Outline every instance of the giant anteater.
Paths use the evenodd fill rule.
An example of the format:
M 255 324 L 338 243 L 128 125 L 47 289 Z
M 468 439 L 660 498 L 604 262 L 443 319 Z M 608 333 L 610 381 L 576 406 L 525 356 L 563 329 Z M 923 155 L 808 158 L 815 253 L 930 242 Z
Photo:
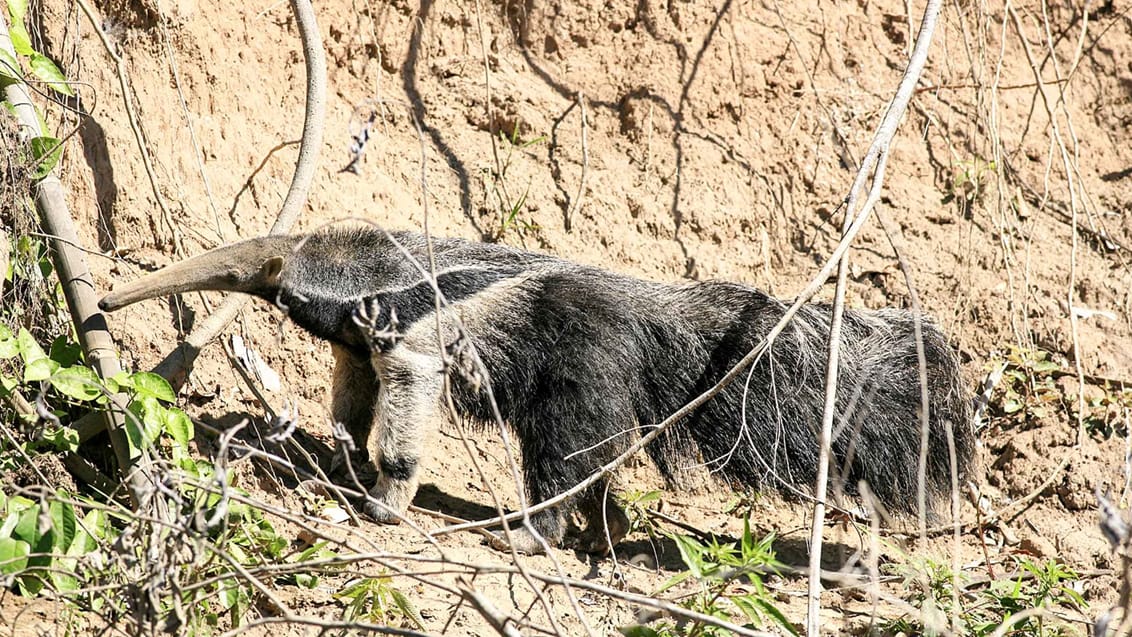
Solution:
M 634 434 L 659 422 L 714 384 L 765 336 L 786 310 L 784 303 L 746 285 L 719 281 L 668 284 L 649 282 L 505 246 L 450 239 L 427 240 L 416 233 L 339 228 L 306 235 L 261 237 L 221 247 L 115 288 L 99 305 L 109 311 L 148 298 L 197 290 L 230 290 L 258 296 L 283 308 L 296 324 L 331 344 L 335 359 L 332 412 L 381 470 L 364 511 L 381 522 L 396 522 L 414 497 L 426 436 L 449 416 L 446 386 L 459 416 L 481 424 L 495 421 L 495 407 L 520 440 L 527 497 L 534 504 L 569 488 L 630 445 Z M 762 489 L 815 482 L 831 308 L 809 303 L 748 373 L 645 448 L 670 482 L 687 466 L 701 462 L 728 483 Z M 921 432 L 921 374 L 912 312 L 886 309 L 846 311 L 842 331 L 833 464 L 846 492 L 855 493 L 861 480 L 890 508 L 910 510 L 916 500 Z M 934 324 L 922 320 L 930 420 L 925 481 L 930 499 L 947 491 L 951 482 L 948 430 L 952 430 L 960 475 L 969 470 L 975 446 L 969 405 L 954 352 Z M 604 518 L 614 542 L 625 534 L 625 515 L 605 501 L 601 482 L 574 502 L 589 522 L 585 548 L 598 548 Z M 564 540 L 564 511 L 561 506 L 532 515 L 532 527 L 553 545 Z M 516 549 L 536 553 L 540 545 L 525 528 L 512 535 Z M 483 362 L 478 372 L 450 362 L 461 351 Z M 434 264 L 435 280 L 421 264 Z

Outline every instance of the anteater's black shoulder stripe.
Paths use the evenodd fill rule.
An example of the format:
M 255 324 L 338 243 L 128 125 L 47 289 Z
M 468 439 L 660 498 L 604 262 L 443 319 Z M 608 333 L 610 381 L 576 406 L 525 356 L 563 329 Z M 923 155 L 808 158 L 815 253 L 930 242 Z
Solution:
M 402 334 L 415 323 L 433 313 L 437 306 L 434 288 L 428 280 L 421 280 L 412 286 L 379 292 L 365 298 L 362 302 L 374 327 L 380 330 L 391 330 Z M 494 284 L 521 275 L 526 269 L 519 267 L 484 268 L 480 266 L 443 271 L 436 275 L 436 286 L 444 297 L 441 303 L 456 303 L 476 295 Z M 385 351 L 386 345 L 379 348 Z

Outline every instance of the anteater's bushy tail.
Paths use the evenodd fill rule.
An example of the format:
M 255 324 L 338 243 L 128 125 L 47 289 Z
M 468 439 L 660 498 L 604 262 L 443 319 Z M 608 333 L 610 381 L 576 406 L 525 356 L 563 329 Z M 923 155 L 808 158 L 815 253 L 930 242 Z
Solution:
M 976 443 L 972 427 L 971 404 L 962 381 L 957 356 L 933 321 L 904 310 L 846 310 L 841 332 L 839 371 L 830 475 L 833 489 L 856 495 L 862 481 L 889 510 L 915 511 L 920 483 L 922 409 L 927 408 L 926 460 L 924 486 L 929 504 L 951 490 L 953 457 L 959 481 L 972 467 Z M 827 305 L 806 305 L 752 368 L 675 431 L 662 446 L 670 451 L 694 442 L 707 466 L 730 482 L 787 492 L 808 490 L 815 482 L 818 464 L 818 441 L 824 402 L 831 310 Z M 785 312 L 785 304 L 752 289 L 728 284 L 701 284 L 696 294 L 712 297 L 709 305 L 730 316 L 706 348 L 711 358 L 699 389 L 709 387 L 764 338 Z M 922 343 L 925 365 L 919 364 L 918 343 Z M 926 406 L 920 387 L 926 387 Z

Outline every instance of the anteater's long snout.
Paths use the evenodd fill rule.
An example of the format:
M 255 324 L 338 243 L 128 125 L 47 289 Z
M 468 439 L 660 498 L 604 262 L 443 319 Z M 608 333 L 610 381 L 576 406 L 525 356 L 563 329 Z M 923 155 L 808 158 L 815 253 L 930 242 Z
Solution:
M 231 291 L 260 295 L 271 295 L 278 290 L 280 274 L 287 259 L 291 258 L 301 236 L 271 236 L 252 239 L 221 247 L 179 262 L 130 282 L 118 285 L 98 302 L 101 310 L 111 312 L 140 301 L 188 292 L 210 290 Z

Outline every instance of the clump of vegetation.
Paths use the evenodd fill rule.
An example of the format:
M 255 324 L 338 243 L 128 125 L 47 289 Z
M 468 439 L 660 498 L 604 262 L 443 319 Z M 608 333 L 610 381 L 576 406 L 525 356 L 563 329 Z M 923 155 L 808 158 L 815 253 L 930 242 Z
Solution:
M 510 136 L 503 131 L 499 131 L 499 145 L 504 147 L 505 151 L 495 170 L 484 169 L 484 178 L 485 198 L 493 204 L 499 215 L 499 225 L 494 234 L 495 240 L 501 240 L 511 232 L 516 231 L 523 233 L 538 230 L 537 224 L 521 217 L 526 205 L 530 187 L 529 179 L 520 196 L 514 196 L 509 189 L 509 172 L 511 168 L 515 151 L 523 151 L 546 141 L 545 135 L 526 140 L 520 139 L 520 126 L 514 126 Z
M 398 625 L 425 630 L 424 622 L 417 608 L 406 594 L 393 585 L 393 580 L 389 575 L 383 574 L 375 577 L 366 577 L 349 583 L 338 592 L 334 594 L 334 598 L 346 603 L 345 618 L 350 621 L 362 621 L 382 625 Z
M 1038 637 L 1075 634 L 1070 624 L 1058 617 L 1057 609 L 1085 610 L 1089 605 L 1072 586 L 1079 578 L 1073 570 L 1055 560 L 1037 561 L 1021 556 L 1016 558 L 1013 576 L 974 582 L 967 573 L 954 573 L 946 563 L 929 558 L 915 559 L 889 569 L 903 577 L 904 588 L 913 593 L 908 600 L 919 612 L 916 617 L 899 619 L 888 623 L 884 628 L 886 634 L 913 634 L 932 635 L 955 634 L 976 637 L 998 634 Z
M 999 387 L 1000 396 L 996 404 L 1000 416 L 1009 422 L 1020 425 L 1031 423 L 1047 417 L 1060 407 L 1062 396 L 1056 385 L 1055 373 L 1061 370 L 1061 366 L 1047 351 L 1025 349 L 1012 345 L 1001 363 L 1005 365 Z
M 990 366 L 1003 368 L 993 405 L 993 415 L 1001 426 L 1031 426 L 1068 408 L 1076 410 L 1077 395 L 1066 395 L 1056 380 L 1063 377 L 1075 378 L 1076 374 L 1047 351 L 1012 346 L 1002 360 Z M 1106 379 L 1086 378 L 1091 387 L 1086 393 L 1082 421 L 1087 432 L 1103 438 L 1127 435 L 1127 415 L 1132 408 L 1132 388 L 1121 382 Z
M 781 567 L 773 550 L 774 534 L 755 540 L 747 520 L 742 536 L 738 542 L 721 543 L 714 539 L 707 544 L 685 535 L 669 535 L 677 546 L 686 570 L 670 578 L 657 593 L 661 593 L 683 585 L 693 588 L 680 603 L 683 607 L 701 614 L 732 622 L 737 616 L 744 626 L 752 628 L 770 624 L 791 634 L 797 634 L 797 629 L 773 603 L 773 594 L 764 586 L 763 577 L 776 572 Z M 675 623 L 664 620 L 648 626 L 640 625 L 623 628 L 621 632 L 629 637 L 723 636 L 731 633 L 725 629 L 692 620 Z
M 658 532 L 649 514 L 649 507 L 660 501 L 662 494 L 659 490 L 627 490 L 617 494 L 615 498 L 617 503 L 627 515 L 629 523 L 628 535 L 638 531 L 643 531 L 651 538 L 655 538 Z
M 946 204 L 954 202 L 958 204 L 965 214 L 969 214 L 972 208 L 981 202 L 987 190 L 987 183 L 995 174 L 997 170 L 996 163 L 977 156 L 969 160 L 958 161 L 953 165 L 951 179 L 941 203 Z

